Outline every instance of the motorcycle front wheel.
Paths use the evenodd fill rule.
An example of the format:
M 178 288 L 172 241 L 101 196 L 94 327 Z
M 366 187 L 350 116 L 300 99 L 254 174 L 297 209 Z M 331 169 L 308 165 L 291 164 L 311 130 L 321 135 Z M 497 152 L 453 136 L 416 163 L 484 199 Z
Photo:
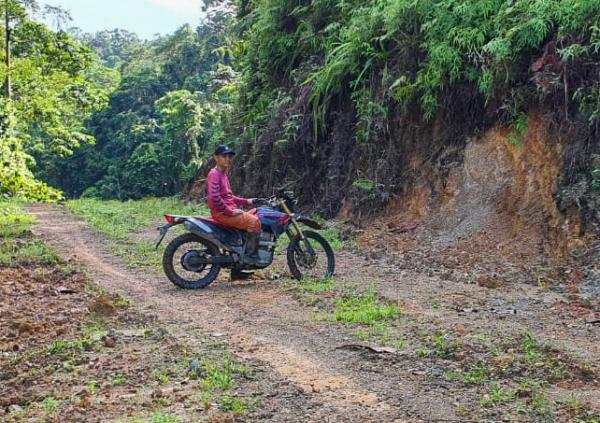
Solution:
M 333 275 L 335 268 L 335 259 L 333 250 L 325 238 L 318 233 L 311 231 L 303 231 L 305 239 L 301 240 L 299 236 L 295 236 L 291 241 L 287 250 L 287 260 L 288 266 L 293 277 L 299 280 L 306 278 L 312 278 L 316 280 L 325 280 L 329 278 Z
M 190 233 L 186 233 L 177 237 L 170 242 L 165 249 L 163 256 L 163 270 L 170 281 L 180 288 L 189 289 L 200 289 L 204 288 L 214 281 L 220 272 L 220 266 L 216 264 L 207 264 L 199 263 L 198 259 L 218 256 L 220 254 L 218 248 L 212 244 Z

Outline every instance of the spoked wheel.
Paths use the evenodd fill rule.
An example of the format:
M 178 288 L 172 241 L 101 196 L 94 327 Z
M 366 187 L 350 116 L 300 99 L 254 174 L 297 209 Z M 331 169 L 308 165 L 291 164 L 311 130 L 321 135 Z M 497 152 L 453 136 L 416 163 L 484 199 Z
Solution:
M 191 233 L 186 233 L 172 240 L 167 246 L 164 252 L 163 259 L 163 269 L 169 280 L 179 287 L 186 289 L 203 289 L 215 280 L 220 271 L 220 266 L 215 264 L 207 264 L 201 263 L 201 259 L 220 255 L 217 247 Z
M 287 260 L 289 268 L 294 278 L 299 280 L 309 277 L 318 280 L 324 280 L 329 278 L 333 275 L 335 267 L 335 259 L 333 251 L 328 242 L 318 233 L 311 231 L 304 231 L 305 240 L 301 240 L 298 236 L 294 237 L 290 243 L 287 250 Z

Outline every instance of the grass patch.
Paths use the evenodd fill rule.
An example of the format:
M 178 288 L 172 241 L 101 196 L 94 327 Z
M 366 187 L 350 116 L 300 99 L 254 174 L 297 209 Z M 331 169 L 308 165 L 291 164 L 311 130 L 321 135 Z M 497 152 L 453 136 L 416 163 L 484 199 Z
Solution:
M 257 399 L 252 397 L 248 398 L 242 398 L 229 394 L 225 394 L 220 398 L 219 404 L 222 410 L 226 412 L 232 412 L 239 415 L 244 414 L 250 412 L 255 408 L 257 403 Z
M 35 222 L 35 217 L 23 211 L 22 207 L 23 203 L 12 201 L 2 201 L 0 204 L 0 238 L 2 238 L 2 242 L 0 242 L 0 265 L 10 266 L 23 265 L 59 265 L 63 263 L 55 251 L 41 240 L 32 236 L 30 231 L 32 222 Z
M 341 239 L 340 234 L 338 230 L 334 228 L 327 228 L 319 231 L 319 232 L 328 242 L 334 251 L 339 251 L 343 249 L 346 243 Z
M 17 237 L 30 230 L 31 224 L 35 222 L 35 217 L 24 212 L 21 207 L 22 203 L 15 201 L 0 201 L 0 237 L 5 238 Z
M 462 380 L 465 384 L 472 385 L 479 385 L 483 383 L 494 370 L 484 361 L 471 365 L 468 369 L 462 376 Z
M 206 388 L 211 391 L 218 390 L 225 391 L 230 388 L 233 383 L 233 379 L 235 374 L 243 375 L 247 372 L 246 368 L 237 364 L 227 357 L 225 357 L 213 362 L 205 358 L 202 361 L 202 368 L 204 377 L 199 382 Z
M 150 417 L 146 418 L 141 418 L 137 417 L 124 420 L 117 420 L 117 423 L 182 423 L 183 421 L 181 418 L 175 415 L 162 413 L 153 413 Z
M 55 413 L 58 408 L 61 402 L 51 397 L 48 397 L 44 399 L 44 400 L 41 404 L 42 409 L 45 413 L 50 415 Z
M 157 252 L 153 244 L 149 242 L 139 241 L 122 241 L 124 242 L 114 243 L 108 247 L 109 252 L 124 259 L 128 267 L 135 268 L 149 266 L 159 269 L 162 265 L 162 257 Z
M 93 349 L 96 341 L 86 338 L 71 340 L 57 340 L 46 346 L 45 351 L 47 355 L 63 354 L 69 352 L 74 352 L 89 351 Z
M 133 233 L 148 227 L 153 224 L 160 225 L 163 214 L 198 215 L 209 214 L 204 204 L 185 204 L 176 198 L 169 197 L 167 198 L 150 198 L 122 202 L 114 200 L 106 201 L 95 199 L 80 199 L 68 201 L 66 205 L 69 210 L 82 218 L 92 227 L 108 238 L 117 242 L 108 247 L 110 252 L 125 259 L 128 267 L 134 268 L 150 266 L 156 268 L 161 268 L 161 258 L 155 249 L 152 242 L 136 240 L 131 237 Z
M 400 309 L 395 305 L 382 302 L 378 300 L 375 291 L 371 289 L 366 292 L 358 295 L 354 294 L 348 297 L 339 299 L 335 302 L 335 308 L 333 320 L 346 323 L 352 323 L 367 324 L 371 325 L 376 322 L 389 320 L 400 315 Z
M 206 206 L 200 204 L 188 205 L 173 197 L 166 198 L 147 198 L 140 200 L 133 200 L 122 202 L 114 200 L 106 201 L 95 199 L 79 199 L 66 202 L 66 207 L 75 214 L 81 217 L 90 225 L 108 238 L 121 241 L 127 241 L 131 232 L 146 227 L 155 221 L 159 221 L 163 214 L 199 215 L 207 213 Z
M 492 407 L 501 404 L 509 403 L 514 401 L 515 397 L 515 391 L 511 390 L 504 390 L 496 384 L 491 384 L 491 387 L 480 402 L 483 406 L 488 407 Z
M 47 245 L 41 240 L 23 234 L 18 238 L 12 238 L 4 239 L 0 245 L 0 264 L 8 266 L 23 265 L 59 265 L 64 263 L 57 254 L 55 250 Z
M 457 340 L 452 340 L 447 332 L 444 331 L 432 334 L 424 334 L 420 336 L 427 344 L 416 350 L 415 354 L 419 357 L 428 357 L 433 355 L 441 357 L 450 357 L 461 348 Z
M 333 291 L 334 287 L 334 281 L 331 277 L 326 280 L 321 280 L 310 278 L 303 278 L 302 281 L 296 282 L 296 286 L 302 291 L 307 292 L 319 293 L 317 292 L 328 292 Z

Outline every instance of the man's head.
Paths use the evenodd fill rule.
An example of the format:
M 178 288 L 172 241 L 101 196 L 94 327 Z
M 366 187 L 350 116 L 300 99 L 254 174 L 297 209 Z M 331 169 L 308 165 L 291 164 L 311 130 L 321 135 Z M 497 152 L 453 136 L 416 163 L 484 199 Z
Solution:
M 214 156 L 216 163 L 217 167 L 222 171 L 228 171 L 231 166 L 232 159 L 235 154 L 233 150 L 228 147 L 224 145 L 220 145 L 215 149 Z

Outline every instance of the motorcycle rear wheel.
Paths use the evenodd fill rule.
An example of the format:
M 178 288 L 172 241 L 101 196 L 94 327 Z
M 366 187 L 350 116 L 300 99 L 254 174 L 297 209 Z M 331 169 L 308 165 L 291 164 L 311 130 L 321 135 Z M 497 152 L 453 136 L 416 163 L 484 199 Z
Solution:
M 314 255 L 309 254 L 306 250 L 306 246 L 302 240 L 297 236 L 292 239 L 287 250 L 287 261 L 290 271 L 295 279 L 301 280 L 306 277 L 311 277 L 320 280 L 326 280 L 333 275 L 335 268 L 335 258 L 333 250 L 327 240 L 318 233 L 311 231 L 303 231 L 306 240 L 314 250 Z
M 189 260 L 186 260 L 186 255 L 200 255 L 204 257 L 217 256 L 220 254 L 218 248 L 212 244 L 191 233 L 186 233 L 177 237 L 170 242 L 165 249 L 162 262 L 164 271 L 169 280 L 178 287 L 185 289 L 200 289 L 204 288 L 214 281 L 220 272 L 221 267 L 217 264 L 207 265 L 197 265 L 196 269 L 189 268 Z

